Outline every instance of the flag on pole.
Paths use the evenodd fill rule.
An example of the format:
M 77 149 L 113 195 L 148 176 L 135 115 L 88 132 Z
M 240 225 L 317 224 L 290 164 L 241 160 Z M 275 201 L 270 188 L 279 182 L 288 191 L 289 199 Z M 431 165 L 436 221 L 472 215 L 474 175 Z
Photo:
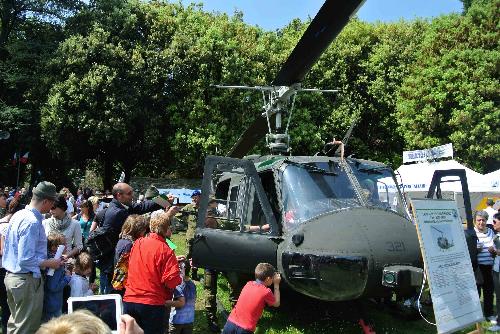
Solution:
M 17 163 L 17 157 L 18 159 L 17 155 L 17 152 L 15 152 L 14 155 L 12 162 L 12 164 L 14 167 Z
M 27 152 L 20 158 L 20 162 L 24 164 L 26 164 L 28 160 L 29 152 Z

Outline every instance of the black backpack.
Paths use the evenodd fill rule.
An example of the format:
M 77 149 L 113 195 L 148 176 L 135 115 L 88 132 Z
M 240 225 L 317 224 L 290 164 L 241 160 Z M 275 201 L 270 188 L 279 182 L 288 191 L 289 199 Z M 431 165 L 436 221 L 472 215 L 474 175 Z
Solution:
M 99 226 L 94 230 L 89 233 L 86 244 L 86 251 L 90 254 L 94 261 L 109 258 L 109 256 L 114 257 L 115 248 L 117 244 L 118 240 L 118 234 L 111 228 L 102 226 L 104 219 L 106 208 L 95 217 Z

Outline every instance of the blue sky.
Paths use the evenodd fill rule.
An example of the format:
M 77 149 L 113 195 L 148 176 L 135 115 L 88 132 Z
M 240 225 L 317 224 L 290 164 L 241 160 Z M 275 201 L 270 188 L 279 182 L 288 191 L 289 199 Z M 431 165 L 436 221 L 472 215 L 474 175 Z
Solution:
M 214 11 L 225 12 L 232 16 L 235 9 L 241 10 L 244 15 L 244 21 L 251 24 L 259 26 L 267 30 L 272 30 L 283 27 L 294 18 L 307 19 L 309 16 L 314 17 L 325 0 L 240 0 L 236 1 L 224 0 L 207 0 L 201 1 L 181 0 L 185 4 L 203 2 L 205 10 Z M 458 0 L 367 0 L 358 12 L 360 19 L 370 22 L 380 21 L 387 22 L 396 21 L 402 18 L 408 20 L 418 17 L 424 17 L 428 18 L 445 14 L 462 11 L 462 2 Z

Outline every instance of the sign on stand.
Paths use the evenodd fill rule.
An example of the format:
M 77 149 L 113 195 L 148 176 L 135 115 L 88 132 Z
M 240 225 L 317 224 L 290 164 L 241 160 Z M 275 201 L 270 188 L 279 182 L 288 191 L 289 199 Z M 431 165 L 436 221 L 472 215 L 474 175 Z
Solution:
M 453 147 L 451 143 L 449 144 L 443 145 L 435 147 L 429 149 L 410 151 L 403 151 L 403 163 L 432 160 L 441 158 L 445 157 L 449 157 L 453 158 Z
M 474 275 L 462 225 L 458 209 L 454 200 L 411 199 L 416 221 L 417 230 L 430 288 L 436 322 L 438 333 L 450 333 L 484 320 L 475 280 Z

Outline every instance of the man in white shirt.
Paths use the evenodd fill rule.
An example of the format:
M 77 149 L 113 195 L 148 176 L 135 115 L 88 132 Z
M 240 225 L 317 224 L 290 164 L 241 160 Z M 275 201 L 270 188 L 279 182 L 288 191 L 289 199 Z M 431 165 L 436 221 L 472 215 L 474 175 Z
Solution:
M 498 211 L 493 208 L 494 203 L 493 199 L 489 198 L 487 200 L 487 206 L 485 209 L 485 210 L 488 214 L 487 226 L 493 229 L 493 215 L 498 212 Z

